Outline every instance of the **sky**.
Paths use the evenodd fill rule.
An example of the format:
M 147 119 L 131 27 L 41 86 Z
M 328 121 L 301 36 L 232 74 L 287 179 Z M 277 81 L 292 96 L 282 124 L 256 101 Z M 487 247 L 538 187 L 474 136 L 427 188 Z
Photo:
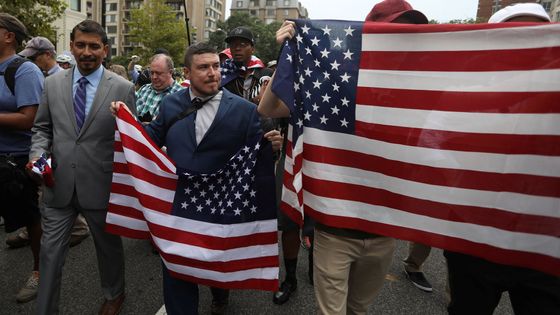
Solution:
M 329 19 L 352 20 L 363 21 L 367 14 L 376 3 L 380 2 L 380 0 L 299 0 L 307 10 L 311 19 Z M 446 22 L 455 19 L 462 19 L 475 18 L 478 4 L 478 0 L 407 0 L 413 7 L 413 8 L 422 12 L 431 20 L 432 19 L 442 22 Z M 227 4 L 226 11 L 226 16 L 229 16 L 229 10 L 232 0 L 226 0 Z

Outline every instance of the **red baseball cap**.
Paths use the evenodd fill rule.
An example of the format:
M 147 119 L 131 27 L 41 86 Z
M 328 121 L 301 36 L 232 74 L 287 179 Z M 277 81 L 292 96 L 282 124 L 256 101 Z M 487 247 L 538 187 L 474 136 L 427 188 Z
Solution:
M 366 18 L 366 21 L 381 22 L 392 22 L 396 19 L 400 17 L 405 17 L 411 20 L 416 24 L 428 24 L 429 22 L 427 18 L 424 14 L 419 11 L 413 9 L 411 5 L 407 1 L 401 0 L 384 0 L 374 6 Z

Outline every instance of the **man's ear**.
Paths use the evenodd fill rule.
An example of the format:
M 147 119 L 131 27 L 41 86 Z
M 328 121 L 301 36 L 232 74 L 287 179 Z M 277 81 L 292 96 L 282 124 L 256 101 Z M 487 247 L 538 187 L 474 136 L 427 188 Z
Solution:
M 190 80 L 190 70 L 189 68 L 185 66 L 183 69 L 184 75 L 186 79 Z

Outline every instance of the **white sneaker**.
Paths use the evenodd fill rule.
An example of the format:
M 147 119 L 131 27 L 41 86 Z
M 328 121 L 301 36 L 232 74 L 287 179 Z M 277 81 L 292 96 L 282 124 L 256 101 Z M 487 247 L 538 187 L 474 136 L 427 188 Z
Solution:
M 30 301 L 36 298 L 38 289 L 39 281 L 39 271 L 32 271 L 32 272 L 26 283 L 20 290 L 16 296 L 16 301 L 19 303 L 25 303 Z

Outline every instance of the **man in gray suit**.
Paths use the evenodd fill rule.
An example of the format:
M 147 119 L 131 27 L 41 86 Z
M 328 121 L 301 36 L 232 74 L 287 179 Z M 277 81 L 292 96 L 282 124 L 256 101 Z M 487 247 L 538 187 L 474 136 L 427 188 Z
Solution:
M 77 25 L 71 32 L 71 51 L 78 65 L 47 78 L 34 125 L 30 161 L 34 161 L 44 152 L 50 153 L 53 160 L 54 186 L 45 188 L 43 194 L 44 206 L 42 214 L 44 232 L 41 243 L 40 271 L 41 275 L 37 304 L 39 314 L 58 314 L 62 268 L 68 249 L 69 237 L 73 223 L 80 212 L 85 217 L 94 239 L 102 288 L 106 300 L 98 314 L 118 314 L 124 300 L 124 263 L 122 242 L 120 237 L 106 233 L 104 229 L 110 191 L 113 157 L 114 127 L 115 121 L 109 110 L 109 102 L 119 100 L 133 105 L 135 101 L 133 84 L 106 70 L 101 64 L 109 49 L 105 31 L 97 22 L 86 20 Z

